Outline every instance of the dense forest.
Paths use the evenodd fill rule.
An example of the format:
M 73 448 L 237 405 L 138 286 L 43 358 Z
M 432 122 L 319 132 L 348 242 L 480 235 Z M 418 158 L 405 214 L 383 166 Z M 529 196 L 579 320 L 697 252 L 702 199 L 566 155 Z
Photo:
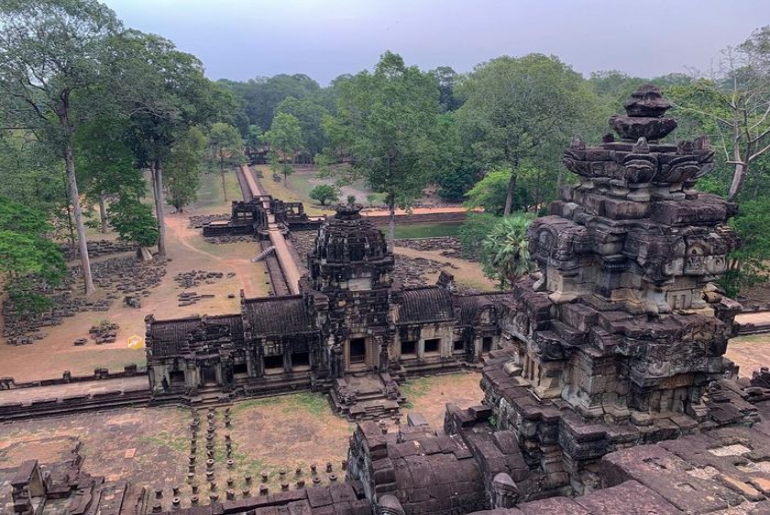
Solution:
M 258 77 L 245 82 L 208 79 L 198 58 L 177 49 L 172 41 L 125 27 L 110 9 L 94 0 L 0 0 L 0 271 L 7 289 L 34 310 L 38 299 L 25 288 L 26 278 L 43 276 L 53 286 L 65 271 L 53 239 L 77 246 L 86 296 L 94 291 L 84 229 L 89 224 L 102 231 L 115 230 L 122 239 L 165 253 L 164 213 L 170 208 L 180 211 L 195 200 L 202 173 L 224 174 L 251 152 L 264 151 L 276 172 L 288 178 L 295 162 L 314 163 L 321 174 L 335 177 L 339 184 L 362 179 L 391 209 L 411 206 L 427 185 L 436 185 L 443 200 L 483 208 L 484 214 L 473 214 L 460 236 L 502 285 L 528 269 L 511 265 L 524 250 L 525 225 L 515 220 L 542 214 L 561 186 L 573 180 L 560 163 L 561 151 L 577 133 L 586 141 L 598 141 L 608 130 L 607 118 L 623 110 L 623 101 L 641 84 L 652 83 L 662 87 L 681 123 L 676 138 L 690 139 L 706 133 L 718 153 L 713 173 L 700 181 L 700 188 L 740 203 L 742 213 L 733 221 L 744 242 L 726 283 L 732 290 L 763 277 L 770 241 L 762 229 L 770 223 L 770 29 L 760 28 L 716 58 L 720 64 L 707 74 L 673 74 L 660 77 L 632 77 L 617 71 L 598 71 L 585 78 L 555 56 L 535 54 L 494 58 L 463 74 L 446 66 L 427 71 L 406 63 L 402 57 L 386 50 L 372 69 L 339 76 L 324 88 L 305 74 Z M 494 233 L 500 237 L 482 246 L 476 243 Z

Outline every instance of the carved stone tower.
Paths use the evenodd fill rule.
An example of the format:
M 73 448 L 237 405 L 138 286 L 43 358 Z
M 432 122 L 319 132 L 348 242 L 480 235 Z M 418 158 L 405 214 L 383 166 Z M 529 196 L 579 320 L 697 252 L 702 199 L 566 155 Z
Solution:
M 311 293 L 318 318 L 318 326 L 331 337 L 328 346 L 333 376 L 338 377 L 351 368 L 384 369 L 388 367 L 388 346 L 392 335 L 390 315 L 390 294 L 393 281 L 394 257 L 388 250 L 383 233 L 360 213 L 362 206 L 339 205 L 335 216 L 330 218 L 320 229 L 313 249 L 308 256 L 309 277 L 306 281 L 305 293 Z
M 521 376 L 541 399 L 560 398 L 585 416 L 629 417 L 629 411 L 683 413 L 697 419 L 704 418 L 703 393 L 710 382 L 721 377 L 726 367 L 723 358 L 738 304 L 722 296 L 713 282 L 726 270 L 727 254 L 737 246 L 737 238 L 725 221 L 736 213 L 736 206 L 717 197 L 693 190 L 696 180 L 712 168 L 713 154 L 705 137 L 673 144 L 659 141 L 677 127 L 675 119 L 664 116 L 670 105 L 655 86 L 641 86 L 625 104 L 626 116 L 613 116 L 609 123 L 621 139 L 607 135 L 599 146 L 586 146 L 578 136 L 564 153 L 563 164 L 579 177 L 579 184 L 565 188 L 561 200 L 551 204 L 551 215 L 535 220 L 529 229 L 530 253 L 540 269 L 535 282 L 519 284 L 519 309 L 532 315 L 527 318 L 517 317 L 514 327 Z

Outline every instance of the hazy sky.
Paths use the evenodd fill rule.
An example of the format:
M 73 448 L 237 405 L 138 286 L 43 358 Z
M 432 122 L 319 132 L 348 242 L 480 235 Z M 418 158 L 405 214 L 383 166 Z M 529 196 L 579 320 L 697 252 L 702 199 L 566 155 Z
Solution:
M 686 66 L 707 70 L 722 48 L 743 42 L 755 28 L 770 24 L 770 0 L 364 0 L 101 0 L 114 9 L 127 26 L 161 35 L 174 41 L 180 49 L 197 55 L 204 63 L 208 77 L 239 80 L 282 73 L 304 73 L 324 84 L 341 73 L 353 73 L 373 66 L 386 49 L 400 53 L 408 63 L 428 69 L 447 64 L 459 72 L 469 71 L 478 63 L 500 55 L 520 56 L 531 52 L 554 54 L 586 76 L 592 71 L 614 69 L 645 77 L 685 71 Z

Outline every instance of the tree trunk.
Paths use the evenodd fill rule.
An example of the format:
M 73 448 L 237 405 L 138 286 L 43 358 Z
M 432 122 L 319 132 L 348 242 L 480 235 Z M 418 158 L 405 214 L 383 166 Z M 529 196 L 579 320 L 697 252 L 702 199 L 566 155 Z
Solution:
M 158 253 L 161 258 L 166 258 L 165 235 L 165 221 L 164 198 L 161 161 L 155 160 L 153 165 L 155 176 L 156 200 L 156 211 L 158 226 Z
M 99 198 L 99 206 L 100 212 L 101 230 L 102 234 L 107 233 L 107 217 L 105 203 L 105 195 L 100 193 Z
M 82 212 L 79 200 L 79 194 L 76 180 L 74 160 L 71 145 L 67 143 L 65 149 L 65 157 L 67 176 L 71 201 L 73 209 L 74 220 L 78 236 L 78 245 L 84 282 L 86 297 L 91 296 L 95 291 L 90 265 L 86 239 L 85 228 L 82 217 Z
M 507 190 L 506 201 L 503 215 L 508 217 L 511 213 L 513 204 L 513 196 L 516 185 L 517 177 L 515 171 L 512 171 L 511 177 L 509 181 Z
M 222 185 L 223 190 L 224 200 L 226 202 L 228 201 L 227 194 L 225 177 L 224 166 L 224 156 L 220 155 L 220 169 Z
M 388 228 L 389 234 L 389 250 L 393 250 L 394 246 L 395 234 L 395 195 L 390 194 L 388 198 L 389 220 L 389 224 Z
M 736 199 L 742 188 L 743 182 L 744 182 L 748 167 L 746 163 L 739 162 L 735 164 L 735 169 L 729 191 L 727 200 L 732 202 Z
M 67 220 L 69 232 L 70 248 L 76 251 L 76 240 L 75 236 L 71 210 L 70 203 L 70 199 L 68 183 L 68 176 L 65 170 L 64 180 L 63 182 L 64 190 L 65 206 L 67 213 Z

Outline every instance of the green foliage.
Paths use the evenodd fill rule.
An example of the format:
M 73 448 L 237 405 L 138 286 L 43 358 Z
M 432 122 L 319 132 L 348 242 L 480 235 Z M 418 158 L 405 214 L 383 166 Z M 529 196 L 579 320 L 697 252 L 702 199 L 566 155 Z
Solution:
M 385 195 L 378 193 L 367 193 L 366 198 L 367 204 L 369 208 L 373 207 L 375 203 L 381 203 L 385 201 Z
M 476 261 L 481 261 L 481 256 L 482 247 L 480 244 L 491 232 L 493 228 L 502 218 L 489 213 L 481 213 L 469 212 L 466 219 L 463 223 L 458 232 L 458 238 L 461 245 L 461 254 L 464 258 Z
M 372 190 L 385 193 L 391 213 L 390 239 L 394 236 L 394 212 L 397 205 L 408 206 L 414 198 L 418 197 L 426 184 L 435 165 L 437 124 L 439 109 L 439 93 L 434 78 L 415 67 L 407 67 L 399 55 L 387 51 L 381 58 L 373 73 L 365 71 L 340 83 L 336 117 L 325 116 L 322 123 L 332 150 L 338 159 L 349 157 L 350 166 L 338 167 L 336 172 L 351 179 L 363 178 Z
M 298 119 L 293 115 L 281 112 L 276 115 L 272 122 L 271 129 L 262 135 L 262 140 L 271 147 L 271 166 L 274 172 L 281 172 L 284 176 L 284 182 L 286 182 L 288 175 L 294 172 L 292 164 L 295 154 L 302 149 L 302 133 L 300 124 Z
M 182 135 L 177 138 L 177 142 L 172 149 L 165 171 L 165 185 L 168 195 L 168 201 L 178 212 L 182 212 L 185 207 L 196 200 L 202 171 L 202 163 L 208 142 L 206 137 L 198 127 L 191 127 Z
M 321 152 L 327 144 L 326 137 L 321 126 L 322 118 L 329 112 L 322 106 L 315 102 L 313 98 L 307 97 L 300 99 L 293 97 L 288 97 L 279 104 L 276 109 L 276 114 L 283 113 L 294 116 L 299 121 L 302 137 L 302 143 L 301 147 L 312 155 L 315 155 Z
M 142 203 L 138 198 L 125 195 L 116 202 L 111 204 L 108 210 L 110 217 L 111 223 L 119 235 L 119 240 L 133 242 L 142 247 L 150 247 L 158 243 L 158 234 L 157 221 L 153 215 L 151 207 Z
M 259 126 L 255 125 L 248 125 L 248 132 L 245 141 L 245 145 L 252 149 L 256 149 L 260 145 L 261 141 L 262 130 Z
M 307 97 L 319 98 L 320 87 L 316 81 L 303 74 L 288 75 L 280 74 L 272 77 L 260 77 L 244 82 L 238 82 L 226 80 L 219 81 L 241 99 L 249 124 L 264 128 L 270 126 L 279 104 L 287 98 L 292 97 L 301 100 Z
M 485 275 L 491 279 L 499 281 L 500 289 L 509 288 L 520 278 L 530 273 L 534 267 L 529 257 L 527 231 L 532 218 L 523 214 L 501 218 L 482 242 L 482 262 Z
M 209 141 L 215 158 L 220 165 L 220 171 L 223 171 L 226 164 L 229 165 L 241 164 L 245 162 L 244 143 L 238 130 L 233 126 L 226 123 L 218 122 L 212 125 L 209 131 Z
M 351 205 L 355 205 L 357 200 L 355 195 L 351 195 L 353 194 L 347 196 L 347 204 L 353 206 Z
M 51 227 L 43 213 L 4 198 L 0 197 L 0 273 L 5 283 L 5 288 L 16 310 L 23 314 L 36 314 L 50 307 L 50 301 L 38 292 L 41 279 L 44 286 L 57 286 L 66 274 L 66 266 L 60 250 L 47 237 Z
M 323 207 L 328 202 L 336 202 L 339 198 L 339 192 L 337 188 L 331 185 L 321 184 L 314 187 L 309 193 L 310 198 L 318 201 Z
M 466 207 L 471 209 L 476 208 L 482 208 L 486 211 L 497 216 L 502 216 L 506 202 L 507 190 L 511 177 L 511 173 L 510 169 L 498 169 L 490 172 L 470 190 L 464 195 L 467 199 L 465 203 Z
M 731 261 L 729 269 L 720 282 L 729 296 L 735 296 L 743 288 L 748 287 L 759 282 L 767 280 L 767 274 L 770 270 L 767 264 L 770 260 L 770 234 L 767 229 L 770 225 L 770 198 L 764 197 L 758 199 L 745 202 L 740 205 L 740 212 L 730 223 L 735 230 L 741 241 L 740 247 L 729 256 Z
M 478 66 L 461 84 L 460 93 L 467 101 L 457 112 L 458 120 L 484 169 L 506 167 L 511 170 L 504 211 L 508 215 L 514 208 L 514 196 L 521 166 L 527 162 L 534 168 L 554 174 L 549 179 L 555 186 L 561 169 L 558 162 L 560 152 L 554 150 L 564 146 L 572 135 L 606 123 L 606 118 L 600 122 L 596 118 L 599 100 L 582 77 L 555 57 L 538 54 L 531 54 L 520 58 L 500 57 Z M 539 204 L 545 195 L 540 193 L 532 203 Z
M 753 175 L 757 175 L 757 163 L 770 153 L 770 119 L 767 108 L 770 103 L 770 25 L 754 31 L 743 44 L 726 50 L 718 68 L 718 74 L 711 78 L 692 81 L 674 81 L 668 92 L 677 107 L 675 114 L 683 118 L 685 128 L 690 127 L 700 132 L 705 131 L 715 141 L 720 152 L 720 161 L 717 172 L 728 186 L 726 196 L 731 201 L 742 200 L 747 186 Z
M 102 116 L 89 121 L 78 128 L 75 138 L 75 149 L 76 163 L 79 176 L 87 180 L 87 193 L 94 201 L 103 195 L 117 195 L 121 194 L 142 195 L 146 187 L 141 171 L 134 167 L 133 155 L 130 148 L 126 145 L 126 135 L 128 128 L 126 120 L 115 117 Z

